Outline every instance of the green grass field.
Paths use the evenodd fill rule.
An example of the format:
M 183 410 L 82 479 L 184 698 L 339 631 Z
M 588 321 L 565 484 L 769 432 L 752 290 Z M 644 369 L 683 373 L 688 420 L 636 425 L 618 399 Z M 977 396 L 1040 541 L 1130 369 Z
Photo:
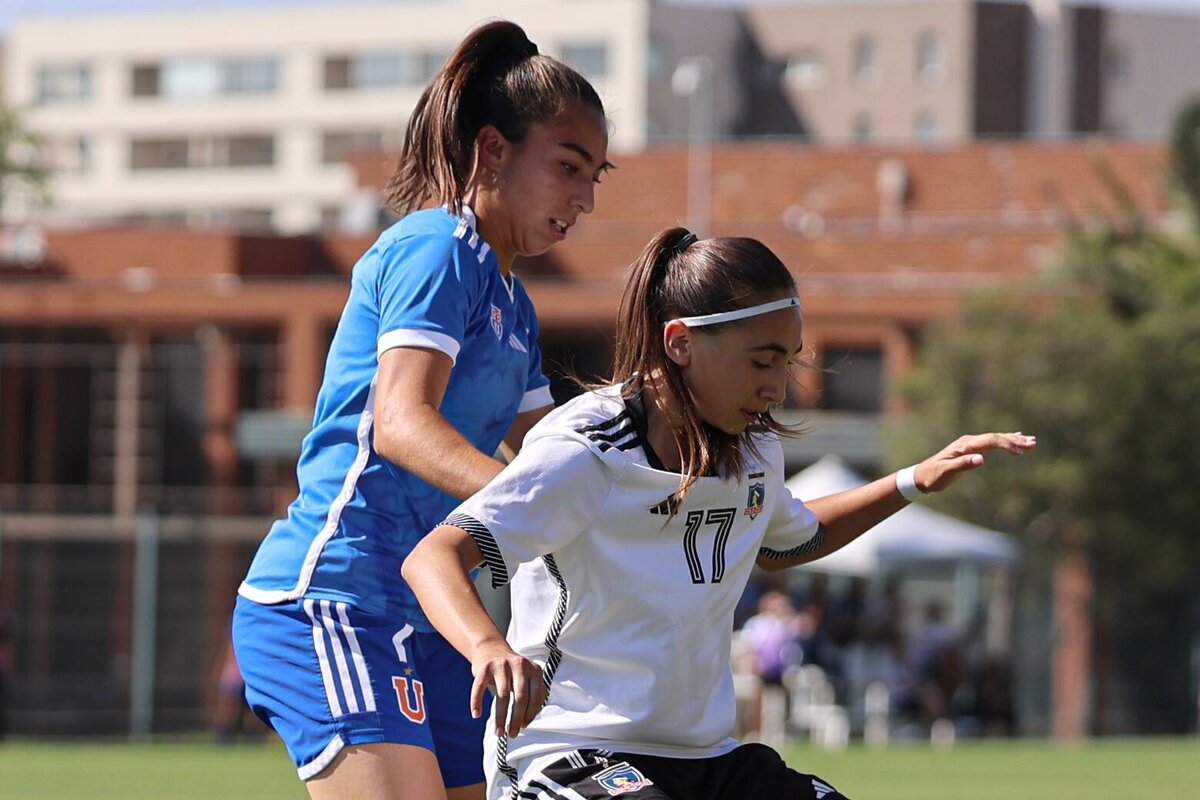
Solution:
M 950 750 L 936 752 L 925 745 L 907 744 L 877 751 L 854 746 L 844 753 L 828 753 L 799 745 L 785 752 L 790 763 L 802 771 L 820 774 L 855 800 L 1133 800 L 1138 797 L 1183 800 L 1200 796 L 1200 739 L 1121 739 L 1067 747 L 1040 741 L 962 743 Z M 272 741 L 225 746 L 192 742 L 158 742 L 145 744 L 8 741 L 0 743 L 0 797 L 4 800 L 224 800 L 304 800 L 307 796 L 279 745 Z

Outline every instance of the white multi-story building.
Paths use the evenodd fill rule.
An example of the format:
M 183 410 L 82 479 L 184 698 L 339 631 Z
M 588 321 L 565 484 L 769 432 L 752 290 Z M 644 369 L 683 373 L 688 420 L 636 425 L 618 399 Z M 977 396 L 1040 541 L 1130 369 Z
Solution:
M 395 146 L 418 95 L 468 29 L 496 13 L 498 4 L 477 0 L 386 4 L 331 4 L 305 7 L 149 13 L 27 20 L 13 26 L 5 50 L 4 99 L 25 112 L 26 124 L 44 137 L 55 165 L 53 222 L 121 219 L 209 224 L 221 222 L 293 232 L 316 230 L 353 207 L 354 177 L 342 158 L 348 150 Z M 508 0 L 500 10 L 523 25 L 542 51 L 563 57 L 591 78 L 611 109 L 614 147 L 640 147 L 645 133 L 646 0 Z
M 5 101 L 23 111 L 27 124 L 44 138 L 55 171 L 52 209 L 41 216 L 49 224 L 82 224 L 118 220 L 247 227 L 296 234 L 336 226 L 361 229 L 375 225 L 376 198 L 358 188 L 343 156 L 356 149 L 394 153 L 411 107 L 450 49 L 472 26 L 499 13 L 522 24 L 544 52 L 558 55 L 590 77 L 606 102 L 616 155 L 657 143 L 758 136 L 789 136 L 816 143 L 951 144 L 989 136 L 1055 137 L 1090 134 L 1162 139 L 1180 103 L 1200 92 L 1200 14 L 1134 11 L 1054 0 L 810 0 L 691 5 L 685 0 L 407 0 L 356 3 L 26 20 L 16 23 L 0 53 L 0 83 Z M 4 211 L 10 220 L 28 214 L 11 198 Z

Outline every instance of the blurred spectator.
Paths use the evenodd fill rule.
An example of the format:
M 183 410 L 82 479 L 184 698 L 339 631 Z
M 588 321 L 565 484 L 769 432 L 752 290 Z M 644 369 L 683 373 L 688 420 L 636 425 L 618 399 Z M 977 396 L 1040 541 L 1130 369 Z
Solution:
M 942 651 L 955 643 L 955 634 L 953 629 L 945 620 L 945 610 L 941 601 L 933 600 L 926 604 L 922 621 L 913 633 L 909 650 L 909 658 L 918 674 L 927 675 L 931 673 Z
M 1012 736 L 1014 729 L 1014 719 L 1011 672 L 1010 663 L 1002 656 L 994 653 L 986 659 L 977 680 L 976 691 L 977 712 L 984 736 Z
M 787 666 L 798 665 L 802 658 L 801 648 L 797 641 L 799 631 L 797 615 L 789 597 L 780 591 L 770 590 L 760 597 L 758 613 L 748 620 L 742 630 L 742 637 L 748 649 L 754 655 L 756 672 L 765 683 L 778 685 Z
M 265 732 L 261 722 L 251 714 L 245 698 L 245 685 L 237 663 L 231 641 L 227 640 L 220 668 L 213 720 L 213 729 L 216 740 L 220 743 L 233 743 L 239 734 L 261 734 Z

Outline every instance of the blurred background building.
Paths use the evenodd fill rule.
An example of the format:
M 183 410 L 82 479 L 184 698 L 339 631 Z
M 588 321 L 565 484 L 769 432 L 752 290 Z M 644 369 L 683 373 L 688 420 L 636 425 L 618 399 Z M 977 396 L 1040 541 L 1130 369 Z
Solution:
M 709 7 L 639 0 L 523 0 L 505 5 L 543 49 L 576 66 L 594 82 L 610 108 L 615 152 L 633 152 L 664 141 L 775 136 L 812 143 L 956 144 L 987 137 L 1058 138 L 1097 133 L 1124 138 L 1160 138 L 1200 71 L 1200 16 L 1035 0 L 1029 4 L 975 0 L 851 0 Z M 47 223 L 78 225 L 109 221 L 308 233 L 342 227 L 362 232 L 375 226 L 373 197 L 356 184 L 344 160 L 355 150 L 394 150 L 417 96 L 466 29 L 496 9 L 481 0 L 203 10 L 17 20 L 6 38 L 2 73 L 5 101 L 27 111 L 27 124 L 42 137 L 55 170 L 55 206 L 41 214 Z M 14 202 L 6 211 L 9 220 L 25 212 Z
M 2 99 L 41 140 L 52 204 L 12 191 L 0 207 L 0 535 L 0 610 L 10 609 L 16 662 L 11 726 L 25 732 L 107 732 L 137 721 L 148 730 L 193 728 L 212 705 L 234 592 L 257 542 L 295 492 L 293 469 L 354 262 L 390 217 L 379 202 L 409 110 L 454 43 L 497 6 L 478 0 L 261 7 L 16 20 L 0 45 Z M 812 364 L 786 413 L 809 420 L 813 433 L 787 445 L 788 467 L 798 469 L 834 452 L 867 474 L 881 468 L 880 422 L 898 406 L 885 389 L 911 365 L 927 324 L 953 311 L 967 292 L 1030 280 L 1050 270 L 1062 214 L 1106 207 L 1113 197 L 1096 167 L 1100 159 L 1156 220 L 1165 214 L 1163 137 L 1178 106 L 1200 89 L 1200 15 L 1083 4 L 927 0 L 741 3 L 723 6 L 629 0 L 518 0 L 503 6 L 543 49 L 572 63 L 597 84 L 612 120 L 611 172 L 599 189 L 597 208 L 551 253 L 516 265 L 542 318 L 543 348 L 560 402 L 577 390 L 564 374 L 600 377 L 609 362 L 613 321 L 627 266 L 654 231 L 677 222 L 712 235 L 758 236 L 794 268 L 802 291 Z M 1045 732 L 1048 711 L 1032 707 L 1021 721 L 1025 731 Z M 150 585 L 149 617 L 130 587 Z

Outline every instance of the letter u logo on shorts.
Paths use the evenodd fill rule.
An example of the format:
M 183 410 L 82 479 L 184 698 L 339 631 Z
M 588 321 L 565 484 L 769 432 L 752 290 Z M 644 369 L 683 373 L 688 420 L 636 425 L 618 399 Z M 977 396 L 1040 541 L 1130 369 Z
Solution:
M 400 711 L 406 718 L 415 723 L 422 724 L 426 719 L 426 713 L 423 682 L 417 679 L 400 676 L 392 676 L 392 682 L 396 693 Z

